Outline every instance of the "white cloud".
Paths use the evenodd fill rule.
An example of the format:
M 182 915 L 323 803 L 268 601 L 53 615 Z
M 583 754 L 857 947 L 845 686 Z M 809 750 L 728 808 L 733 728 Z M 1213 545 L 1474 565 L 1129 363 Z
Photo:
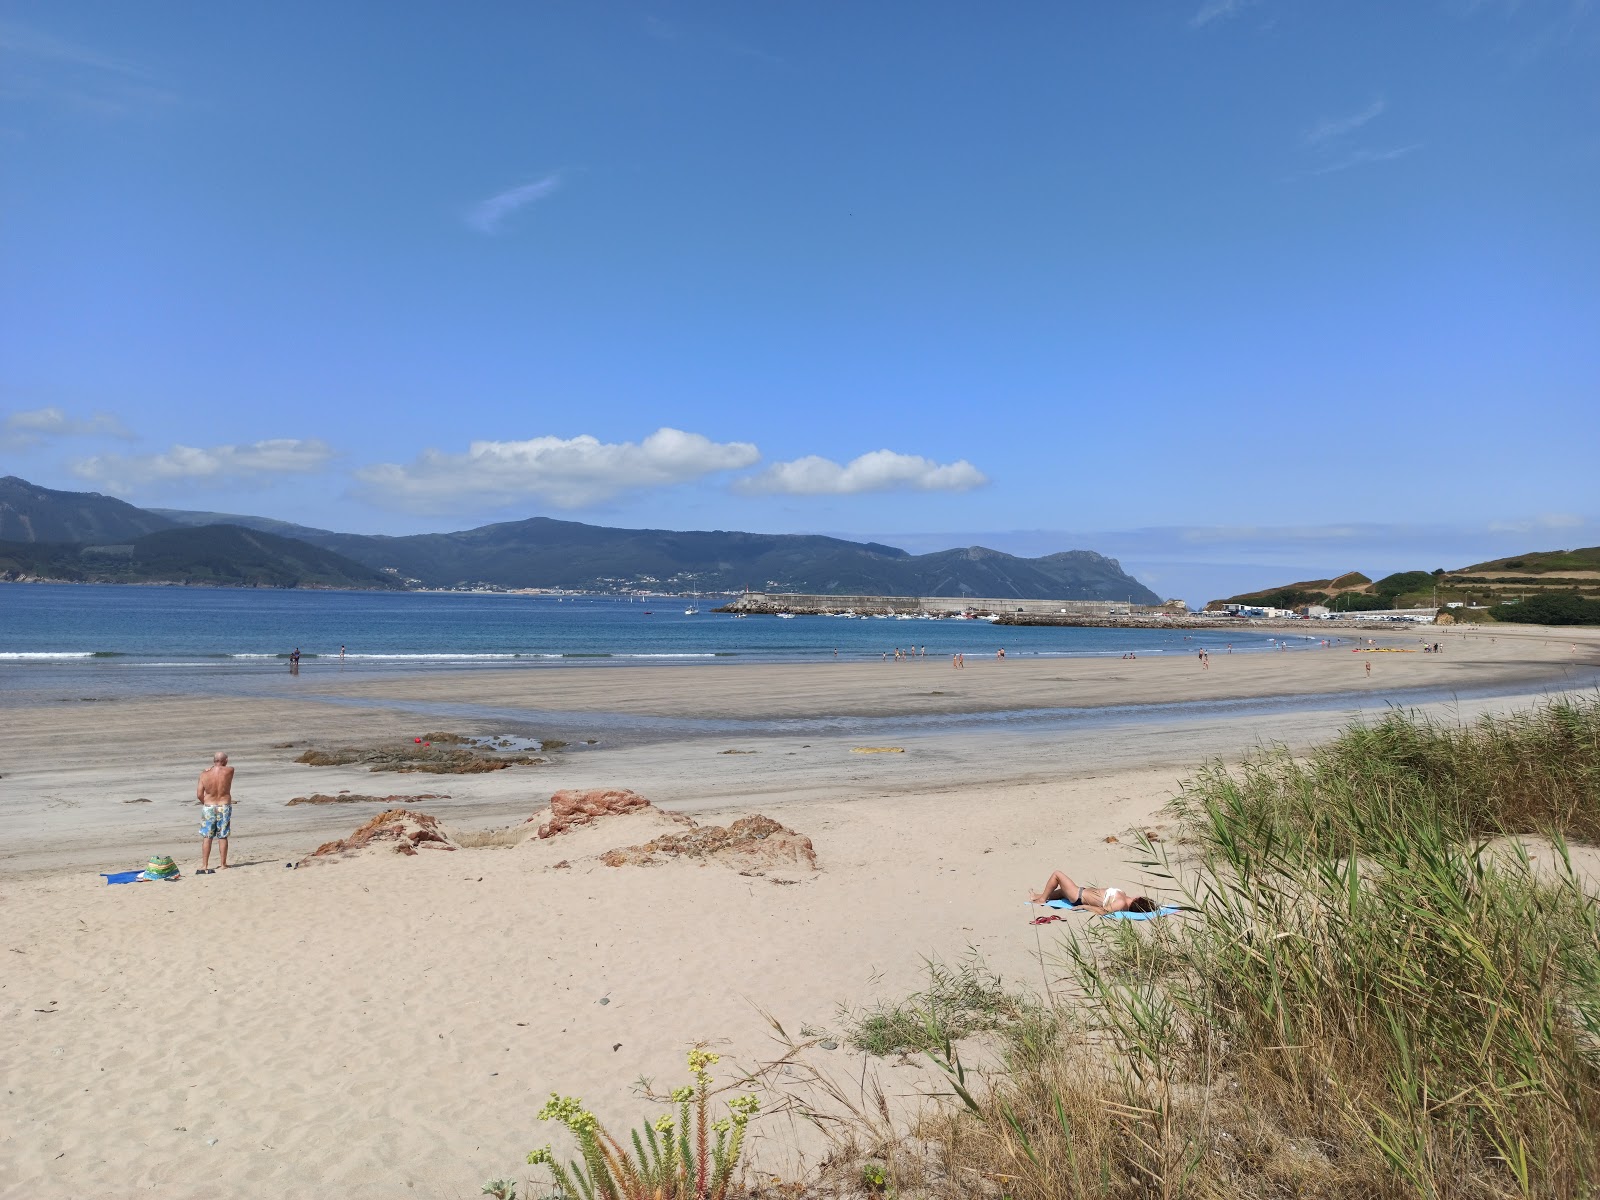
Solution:
M 73 418 L 60 408 L 50 407 L 8 413 L 0 424 L 0 445 L 12 448 L 27 448 L 48 438 L 67 437 L 102 437 L 131 438 L 132 434 L 115 415 L 98 412 L 86 418 Z
M 1238 15 L 1261 0 L 1206 0 L 1190 21 L 1190 26 L 1199 28 L 1216 20 L 1230 18 Z
M 901 454 L 885 449 L 864 454 L 843 465 L 819 456 L 808 456 L 788 462 L 774 464 L 758 474 L 735 483 L 736 490 L 746 494 L 838 495 L 901 490 L 922 491 L 965 491 L 987 484 L 988 478 L 965 459 L 942 465 L 920 456 Z
M 1421 143 L 1380 150 L 1365 149 L 1357 150 L 1337 160 L 1308 172 L 1314 176 L 1326 175 L 1366 165 L 1398 160 L 1421 148 Z
M 1487 528 L 1492 533 L 1508 532 L 1521 533 L 1529 533 L 1548 530 L 1569 530 L 1583 528 L 1587 522 L 1585 518 L 1575 514 L 1561 513 L 1548 513 L 1522 520 L 1501 520 L 1491 521 Z
M 471 443 L 466 454 L 448 454 L 429 449 L 410 464 L 378 464 L 356 472 L 368 495 L 376 500 L 415 511 L 433 513 L 457 512 L 538 499 L 563 508 L 576 508 L 608 500 L 625 492 L 691 481 L 721 471 L 750 467 L 760 459 L 758 447 L 744 442 L 716 443 L 701 435 L 663 427 L 638 442 L 604 443 L 589 434 L 567 439 L 546 436 L 520 441 L 479 441 Z
M 1380 116 L 1386 110 L 1386 101 L 1379 97 L 1358 112 L 1341 117 L 1324 117 L 1304 133 L 1303 139 L 1307 145 L 1316 145 L 1355 131 Z
M 222 445 L 206 448 L 175 445 L 163 454 L 134 456 L 106 455 L 77 460 L 70 469 L 80 478 L 96 482 L 116 490 L 129 491 L 144 485 L 178 482 L 225 483 L 242 478 L 315 473 L 333 458 L 333 449 L 319 439 L 268 439 L 247 445 Z
M 521 208 L 550 196 L 561 186 L 562 180 L 560 173 L 553 173 L 538 180 L 502 191 L 474 205 L 465 216 L 467 224 L 481 233 L 492 234 L 498 232 L 503 222 Z

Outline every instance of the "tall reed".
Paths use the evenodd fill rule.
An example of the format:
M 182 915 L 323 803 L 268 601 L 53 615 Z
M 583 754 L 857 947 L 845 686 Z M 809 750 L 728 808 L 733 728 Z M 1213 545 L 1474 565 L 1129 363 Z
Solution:
M 1562 703 L 1457 730 L 1394 712 L 1372 727 L 1352 729 L 1302 763 L 1268 750 L 1234 771 L 1213 764 L 1185 786 L 1179 802 L 1192 856 L 1175 870 L 1162 849 L 1142 842 L 1145 868 L 1167 875 L 1191 912 L 1142 927 L 1098 921 L 1061 942 L 1062 967 L 1080 996 L 1046 1023 L 1024 1022 L 1006 1042 L 991 1087 L 923 1131 L 938 1136 L 952 1178 L 983 1179 L 1014 1199 L 1252 1195 L 1461 1199 L 1600 1195 L 1600 921 L 1564 840 L 1600 828 L 1600 703 Z M 1536 847 L 1491 836 L 1537 832 L 1550 838 Z

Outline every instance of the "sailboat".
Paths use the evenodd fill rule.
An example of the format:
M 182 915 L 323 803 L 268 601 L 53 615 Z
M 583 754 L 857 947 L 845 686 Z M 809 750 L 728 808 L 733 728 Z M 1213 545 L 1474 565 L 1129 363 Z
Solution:
M 701 612 L 698 606 L 698 593 L 692 593 L 693 598 L 690 606 L 684 610 L 684 615 L 697 615 Z

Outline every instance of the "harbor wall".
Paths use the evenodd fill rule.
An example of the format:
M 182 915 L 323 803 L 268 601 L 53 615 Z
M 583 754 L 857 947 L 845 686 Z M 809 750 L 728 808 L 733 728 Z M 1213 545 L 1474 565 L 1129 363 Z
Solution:
M 783 612 L 808 615 L 853 612 L 857 614 L 910 614 L 952 615 L 968 612 L 978 615 L 1052 615 L 1078 617 L 1124 616 L 1146 611 L 1140 606 L 1131 606 L 1125 601 L 995 598 L 977 597 L 932 597 L 748 592 L 715 611 L 769 614 Z

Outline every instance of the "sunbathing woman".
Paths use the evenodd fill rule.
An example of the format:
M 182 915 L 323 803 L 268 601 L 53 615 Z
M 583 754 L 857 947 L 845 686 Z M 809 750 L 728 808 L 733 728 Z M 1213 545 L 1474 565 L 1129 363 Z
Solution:
M 1060 899 L 1099 914 L 1124 911 L 1135 912 L 1157 912 L 1160 905 L 1144 896 L 1131 896 L 1116 887 L 1106 888 L 1086 887 L 1077 884 L 1062 872 L 1056 871 L 1050 876 L 1041 892 L 1031 896 L 1032 902 L 1038 904 Z

